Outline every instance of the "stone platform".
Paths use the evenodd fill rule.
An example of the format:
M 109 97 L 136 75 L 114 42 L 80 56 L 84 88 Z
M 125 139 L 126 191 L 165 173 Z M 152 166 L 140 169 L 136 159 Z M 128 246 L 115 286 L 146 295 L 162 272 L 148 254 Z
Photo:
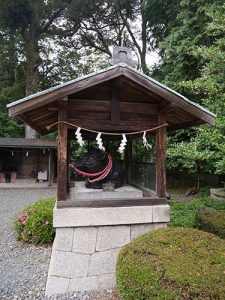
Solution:
M 219 188 L 215 189 L 210 189 L 210 197 L 215 200 L 225 200 L 225 188 Z
M 169 220 L 169 205 L 155 205 L 151 206 L 110 207 L 92 208 L 54 208 L 54 214 L 53 223 L 56 230 L 56 235 L 53 247 L 46 288 L 46 295 L 51 295 L 72 292 L 90 290 L 101 290 L 115 287 L 116 283 L 116 263 L 117 257 L 121 248 L 135 238 L 144 233 L 162 227 L 166 227 Z
M 85 182 L 83 181 L 79 181 L 81 182 L 75 182 L 75 187 L 70 189 L 72 190 L 70 192 L 71 196 L 71 200 L 91 200 L 122 199 L 128 199 L 126 198 L 133 199 L 142 198 L 144 193 L 140 190 L 134 187 L 129 185 L 125 185 L 112 191 L 108 191 L 104 192 L 103 190 L 95 189 L 90 189 L 85 187 Z

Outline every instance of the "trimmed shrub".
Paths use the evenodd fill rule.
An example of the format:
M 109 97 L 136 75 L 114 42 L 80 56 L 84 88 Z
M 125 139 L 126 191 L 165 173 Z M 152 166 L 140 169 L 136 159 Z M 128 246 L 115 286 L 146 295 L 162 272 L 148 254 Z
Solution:
M 144 300 L 163 299 L 167 300 L 182 299 L 224 299 L 225 291 L 225 278 L 224 274 L 225 266 L 225 244 L 223 240 L 209 233 L 190 228 L 167 228 L 165 229 L 159 229 L 145 234 L 136 239 L 129 244 L 122 248 L 117 261 L 117 284 L 120 295 L 123 300 Z
M 15 221 L 15 227 L 17 235 L 17 239 L 26 242 L 36 244 L 40 244 L 49 243 L 53 242 L 55 234 L 55 230 L 53 227 L 53 210 L 55 201 L 52 197 L 48 199 L 43 199 L 36 202 L 30 205 L 20 212 Z
M 201 209 L 196 213 L 195 218 L 195 227 L 204 231 L 212 233 L 219 236 L 220 238 L 225 239 L 225 210 L 218 211 L 214 210 L 213 211 L 209 210 L 203 210 Z

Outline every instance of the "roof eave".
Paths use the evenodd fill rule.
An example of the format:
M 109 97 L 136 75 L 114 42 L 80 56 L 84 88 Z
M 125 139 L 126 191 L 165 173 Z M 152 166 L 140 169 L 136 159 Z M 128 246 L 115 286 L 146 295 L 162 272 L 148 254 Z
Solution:
M 198 104 L 191 101 L 185 97 L 166 86 L 123 63 L 120 63 L 109 68 L 93 73 L 87 75 L 51 88 L 16 101 L 7 105 L 9 116 L 17 116 L 24 122 L 32 126 L 28 120 L 23 118 L 23 113 L 40 106 L 41 105 L 50 103 L 53 101 L 57 100 L 56 95 L 62 96 L 67 95 L 72 91 L 74 87 L 79 91 L 89 87 L 112 79 L 122 75 L 132 80 L 144 88 L 152 91 L 157 94 L 157 90 L 162 92 L 160 93 L 168 96 L 164 100 L 170 101 L 172 95 L 171 103 L 174 100 L 174 104 L 181 108 L 189 110 L 190 112 L 205 123 L 215 125 L 215 121 L 216 115 L 206 109 Z M 40 133 L 47 132 L 39 128 L 33 128 Z M 104 76 L 107 71 L 109 76 Z M 78 89 L 76 84 L 79 82 Z M 115 70 L 119 68 L 121 71 Z M 95 82 L 92 77 L 97 80 Z M 25 106 L 29 103 L 29 107 Z M 31 101 L 35 99 L 32 103 Z

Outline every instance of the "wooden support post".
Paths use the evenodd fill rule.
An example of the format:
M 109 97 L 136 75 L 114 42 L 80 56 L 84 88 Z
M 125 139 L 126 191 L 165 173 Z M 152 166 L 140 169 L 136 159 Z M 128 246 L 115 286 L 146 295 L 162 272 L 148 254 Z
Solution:
M 37 167 L 38 163 L 38 158 L 40 155 L 40 151 L 39 149 L 36 153 L 35 151 L 35 155 L 34 168 L 34 178 L 37 183 L 38 180 L 38 165 Z
M 125 162 L 125 182 L 126 184 L 130 184 L 131 180 L 131 171 L 132 155 L 132 140 L 128 139 L 127 145 L 125 149 L 125 158 L 124 156 Z
M 67 165 L 68 167 L 70 162 L 70 141 L 68 136 L 67 139 Z M 70 188 L 70 171 L 69 167 L 68 168 L 67 166 L 67 193 L 69 194 Z
M 156 135 L 156 192 L 158 197 L 162 198 L 166 197 L 166 145 L 167 129 L 166 127 L 162 127 L 157 130 Z M 159 125 L 166 123 L 166 116 L 163 114 L 159 114 Z
M 51 149 L 50 147 L 49 152 L 49 186 L 52 186 L 54 178 L 54 164 L 53 159 L 54 153 L 54 149 Z
M 67 167 L 68 169 L 67 160 L 67 150 L 68 130 L 67 125 L 62 123 L 59 123 L 58 128 L 58 146 L 57 167 L 57 201 L 65 201 L 67 197 Z M 67 109 L 67 99 L 63 99 L 59 102 L 58 121 L 67 121 L 68 112 Z

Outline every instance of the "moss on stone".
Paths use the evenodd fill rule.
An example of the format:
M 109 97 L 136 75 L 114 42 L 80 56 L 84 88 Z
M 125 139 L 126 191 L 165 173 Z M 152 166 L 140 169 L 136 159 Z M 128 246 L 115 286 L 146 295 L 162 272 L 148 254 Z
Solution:
M 225 278 L 224 274 L 225 268 L 225 244 L 223 240 L 211 234 L 196 229 L 182 228 L 166 228 L 147 233 L 138 238 L 123 248 L 120 253 L 117 263 L 117 284 L 122 299 L 125 300 L 182 299 L 224 299 L 225 291 Z

